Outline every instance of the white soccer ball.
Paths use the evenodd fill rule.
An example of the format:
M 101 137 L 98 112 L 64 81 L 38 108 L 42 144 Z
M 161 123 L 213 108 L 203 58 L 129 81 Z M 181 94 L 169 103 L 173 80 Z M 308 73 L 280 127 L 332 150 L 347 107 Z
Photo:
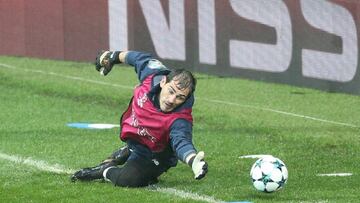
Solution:
M 257 160 L 253 165 L 250 172 L 250 176 L 252 180 L 254 187 L 259 191 L 269 193 L 274 192 L 284 187 L 287 181 L 288 177 L 288 171 L 283 161 L 275 157 L 271 156 L 266 156 Z

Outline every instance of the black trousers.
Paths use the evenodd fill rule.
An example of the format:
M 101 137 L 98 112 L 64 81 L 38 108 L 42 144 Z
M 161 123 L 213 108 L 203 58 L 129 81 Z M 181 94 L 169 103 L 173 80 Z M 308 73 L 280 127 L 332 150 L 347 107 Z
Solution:
M 163 173 L 167 171 L 169 167 L 164 165 L 156 160 L 152 160 L 139 157 L 135 159 L 129 159 L 122 167 L 118 167 L 110 168 L 106 174 L 106 178 L 110 180 L 115 186 L 128 187 L 142 187 L 150 185 L 158 182 L 157 178 Z

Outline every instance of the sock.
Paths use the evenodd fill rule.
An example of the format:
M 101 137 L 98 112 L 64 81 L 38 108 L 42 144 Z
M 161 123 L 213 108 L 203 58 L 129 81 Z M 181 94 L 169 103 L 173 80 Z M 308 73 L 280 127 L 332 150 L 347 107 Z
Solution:
M 103 176 L 105 181 L 113 182 L 111 180 L 111 178 L 110 180 L 108 173 L 109 175 L 109 170 L 111 169 L 115 169 L 118 167 L 114 166 L 113 166 L 106 168 L 103 172 Z

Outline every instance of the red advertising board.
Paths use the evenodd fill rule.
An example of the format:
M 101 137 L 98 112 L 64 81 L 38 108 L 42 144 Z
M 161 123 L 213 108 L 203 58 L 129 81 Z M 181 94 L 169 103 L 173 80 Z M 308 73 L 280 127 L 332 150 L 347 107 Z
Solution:
M 119 50 L 130 49 L 148 51 L 153 53 L 172 67 L 181 67 L 196 71 L 224 76 L 241 77 L 316 88 L 327 90 L 360 94 L 359 51 L 360 2 L 356 0 L 208 0 L 56 0 L 49 1 L 38 0 L 0 0 L 0 54 L 80 61 L 93 61 L 98 50 L 105 49 Z

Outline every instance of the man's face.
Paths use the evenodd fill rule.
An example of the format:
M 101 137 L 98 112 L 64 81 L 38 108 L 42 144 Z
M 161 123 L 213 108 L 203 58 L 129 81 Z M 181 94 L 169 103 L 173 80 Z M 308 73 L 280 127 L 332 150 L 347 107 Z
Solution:
M 178 81 L 174 80 L 170 81 L 171 82 L 166 83 L 166 79 L 165 77 L 161 80 L 160 85 L 161 89 L 162 88 L 159 95 L 159 99 L 160 107 L 161 111 L 165 112 L 169 112 L 173 110 L 180 105 L 186 101 L 187 97 L 190 93 L 190 89 L 189 88 L 183 89 L 179 89 L 177 85 Z

